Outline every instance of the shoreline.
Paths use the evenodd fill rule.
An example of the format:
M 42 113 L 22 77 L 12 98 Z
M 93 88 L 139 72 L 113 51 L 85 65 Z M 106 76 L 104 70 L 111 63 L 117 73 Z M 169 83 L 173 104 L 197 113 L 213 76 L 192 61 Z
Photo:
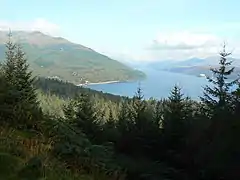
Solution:
M 122 81 L 106 81 L 102 82 L 92 83 L 88 83 L 85 85 L 92 85 L 105 84 L 119 83 Z
M 80 84 L 76 85 L 79 86 L 84 86 L 93 85 L 106 84 L 119 83 L 124 81 L 105 81 L 103 82 L 90 83 Z

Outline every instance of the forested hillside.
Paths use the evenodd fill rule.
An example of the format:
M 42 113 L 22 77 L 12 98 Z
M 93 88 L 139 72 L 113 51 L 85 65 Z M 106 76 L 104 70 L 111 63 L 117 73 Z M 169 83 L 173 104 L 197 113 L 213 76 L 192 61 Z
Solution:
M 175 60 L 171 60 L 159 62 L 150 63 L 148 66 L 152 67 L 157 70 L 161 70 L 173 72 L 177 73 L 181 73 L 190 75 L 199 76 L 200 74 L 204 74 L 207 76 L 212 76 L 212 74 L 210 70 L 211 67 L 218 68 L 219 68 L 219 59 L 216 55 L 212 57 L 208 57 L 203 59 L 197 58 L 192 58 L 185 60 L 179 60 L 181 61 Z M 236 67 L 235 68 L 234 72 L 229 76 L 229 79 L 237 79 L 240 71 L 240 60 L 235 58 L 229 57 L 228 60 L 232 62 L 232 66 Z
M 169 98 L 160 100 L 143 100 L 143 93 L 140 88 L 136 90 L 136 95 L 132 98 L 128 98 L 106 94 L 74 86 L 71 84 L 53 80 L 37 79 L 33 77 L 28 65 L 26 57 L 20 46 L 12 43 L 11 38 L 7 43 L 5 61 L 1 67 L 0 90 L 0 179 L 23 180 L 33 180 L 37 179 L 52 180 L 164 180 L 199 180 L 240 179 L 240 147 L 238 140 L 240 133 L 240 88 L 238 80 L 230 82 L 227 78 L 234 70 L 231 66 L 231 62 L 227 59 L 231 54 L 225 51 L 225 45 L 219 56 L 220 68 L 211 70 L 215 75 L 216 79 L 209 79 L 213 87 L 206 86 L 200 102 L 196 102 L 183 95 L 180 88 L 173 85 L 173 89 L 169 94 Z M 233 91 L 229 91 L 233 85 L 239 86 Z
M 59 37 L 52 37 L 37 31 L 32 32 L 18 31 L 12 31 L 12 39 L 13 41 L 21 44 L 23 49 L 27 53 L 28 61 L 30 67 L 33 71 L 33 75 L 52 78 L 59 79 L 70 82 L 76 84 L 81 84 L 87 82 L 91 83 L 110 81 L 124 81 L 135 80 L 145 78 L 145 74 L 141 71 L 135 70 L 121 63 L 95 51 L 93 49 L 77 44 L 71 42 L 63 38 Z M 0 63 L 4 58 L 5 46 L 4 44 L 8 38 L 8 31 L 0 31 Z

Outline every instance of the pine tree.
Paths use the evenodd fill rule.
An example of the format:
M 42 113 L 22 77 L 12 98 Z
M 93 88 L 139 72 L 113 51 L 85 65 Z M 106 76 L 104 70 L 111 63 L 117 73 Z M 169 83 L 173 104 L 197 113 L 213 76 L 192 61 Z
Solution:
M 70 120 L 74 126 L 81 130 L 84 133 L 92 140 L 95 142 L 101 137 L 99 137 L 99 133 L 101 130 L 101 125 L 97 118 L 96 114 L 93 108 L 93 104 L 91 99 L 88 94 L 86 94 L 82 93 L 75 98 L 75 107 L 72 107 L 75 109 L 75 113 L 72 120 Z M 66 114 L 66 113 L 70 111 L 65 111 L 65 115 L 66 116 L 70 116 Z
M 160 129 L 162 129 L 162 110 L 163 106 L 162 108 L 163 104 L 162 106 L 163 102 L 161 101 L 157 101 L 156 106 L 155 104 L 154 115 L 154 120 L 156 124 L 157 124 Z
M 146 103 L 143 99 L 144 97 L 142 91 L 142 90 L 139 86 L 135 95 L 132 100 L 132 111 L 130 111 L 131 113 L 132 119 L 136 125 L 139 129 L 144 128 L 144 123 L 146 119 L 145 120 Z
M 6 106 L 6 95 L 8 91 L 7 84 L 4 78 L 2 73 L 1 72 L 0 79 L 0 121 L 1 125 L 6 123 L 7 120 L 11 120 L 10 119 L 11 108 L 8 106 Z M 6 114 L 7 110 L 10 113 Z M 8 118 L 7 116 L 8 114 Z
M 126 139 L 127 139 L 128 145 L 128 152 L 135 155 L 136 156 L 141 156 L 146 155 L 150 156 L 151 152 L 153 152 L 153 148 L 152 147 L 157 144 L 157 140 L 159 131 L 159 125 L 154 119 L 154 117 L 152 111 L 149 111 L 147 101 L 144 100 L 144 96 L 143 95 L 142 90 L 139 86 L 136 93 L 136 94 L 130 102 L 129 114 L 130 122 L 131 122 L 129 128 L 130 129 Z
M 183 140 L 185 138 L 187 129 L 187 125 L 191 111 L 189 111 L 188 106 L 188 102 L 187 104 L 188 98 L 184 98 L 182 93 L 181 92 L 181 88 L 175 85 L 167 101 L 164 103 L 162 121 L 163 131 L 166 144 L 169 148 L 178 148 L 182 146 Z
M 1 116 L 0 114 L 1 119 L 1 123 L 5 123 L 6 121 L 10 123 L 13 123 L 14 116 L 13 112 L 14 108 L 15 99 L 12 95 L 14 91 L 14 86 L 17 82 L 15 78 L 16 73 L 15 70 L 16 64 L 15 60 L 16 54 L 16 44 L 14 44 L 11 39 L 12 37 L 11 31 L 8 35 L 8 40 L 6 44 L 6 49 L 7 49 L 5 53 L 6 60 L 3 64 L 2 62 L 1 71 L 2 80 L 1 82 L 2 86 L 1 87 L 1 112 L 0 110 Z
M 112 110 L 110 109 L 109 117 L 107 121 L 104 125 L 104 131 L 105 137 L 105 141 L 112 142 L 116 142 L 116 139 L 117 141 L 119 135 L 117 127 L 117 125 L 116 121 L 113 116 Z
M 6 60 L 2 67 L 3 77 L 7 87 L 7 91 L 4 95 L 4 109 L 2 109 L 2 118 L 9 122 L 13 125 L 20 128 L 35 128 L 42 115 L 41 108 L 40 110 L 35 89 L 33 86 L 35 79 L 32 75 L 32 73 L 29 69 L 29 65 L 27 64 L 27 60 L 25 54 L 22 49 L 20 45 L 12 42 L 11 39 L 12 36 L 10 32 L 9 36 L 9 40 L 6 45 L 7 50 L 6 53 Z
M 238 79 L 230 81 L 229 77 L 234 71 L 234 67 L 232 67 L 232 61 L 228 60 L 228 58 L 231 54 L 226 51 L 226 46 L 224 43 L 223 49 L 220 53 L 219 68 L 211 69 L 212 73 L 213 71 L 214 78 L 208 78 L 209 82 L 212 83 L 213 87 L 206 86 L 205 90 L 204 95 L 201 99 L 206 108 L 207 109 L 203 109 L 208 112 L 208 120 L 209 124 L 202 139 L 200 155 L 199 155 L 198 159 L 201 163 L 203 169 L 219 179 L 221 175 L 229 178 L 225 179 L 233 179 L 229 177 L 234 173 L 239 174 L 239 169 L 235 171 L 234 168 L 229 168 L 232 170 L 227 169 L 233 164 L 237 162 L 235 161 L 239 156 L 239 147 L 238 143 L 235 142 L 234 139 L 239 136 L 239 116 L 237 117 L 237 121 L 234 121 L 234 110 L 236 111 L 238 109 L 237 105 L 238 103 L 237 92 L 232 92 L 230 88 L 237 84 Z M 217 174 L 214 172 L 219 172 Z
M 238 83 L 238 88 L 232 93 L 233 95 L 233 107 L 235 119 L 238 120 L 238 119 L 240 115 L 240 83 Z
M 115 125 L 115 120 L 113 116 L 113 113 L 111 109 L 109 109 L 109 116 L 108 121 L 110 126 L 111 125 L 113 128 L 115 126 L 114 123 Z M 114 126 L 112 126 L 112 125 L 113 125 Z
M 127 101 L 126 100 L 121 102 L 120 111 L 118 116 L 117 127 L 122 134 L 123 132 L 123 134 L 129 131 L 130 131 L 131 127 L 131 124 L 133 124 L 129 116 L 129 105 Z
M 116 143 L 116 150 L 121 152 L 124 153 L 128 153 L 132 151 L 132 147 L 131 149 L 132 143 L 132 131 L 134 126 L 134 122 L 131 118 L 130 100 L 128 99 L 126 99 L 121 102 L 120 111 L 118 115 L 118 120 L 116 126 L 119 133 L 119 137 Z
M 209 127 L 205 138 L 210 140 L 208 141 L 218 141 L 223 132 L 227 130 L 230 124 L 229 120 L 233 118 L 232 117 L 234 110 L 233 106 L 234 97 L 232 93 L 230 88 L 237 83 L 238 79 L 231 81 L 227 77 L 232 74 L 234 70 L 234 67 L 231 67 L 232 61 L 228 61 L 227 57 L 232 54 L 226 51 L 226 46 L 224 43 L 222 51 L 219 52 L 220 57 L 219 64 L 219 68 L 211 69 L 215 78 L 208 78 L 209 82 L 212 83 L 213 87 L 207 86 L 204 88 L 205 92 L 203 97 L 201 97 L 202 102 L 205 106 L 203 110 L 208 113 L 206 114 L 210 119 Z
M 224 112 L 229 111 L 229 108 L 231 103 L 232 97 L 230 89 L 233 85 L 237 83 L 238 79 L 229 82 L 228 77 L 228 76 L 232 74 L 234 70 L 234 67 L 231 67 L 232 61 L 230 61 L 226 58 L 232 53 L 226 52 L 226 44 L 224 43 L 222 51 L 219 53 L 220 57 L 219 64 L 219 68 L 211 68 L 212 73 L 215 78 L 209 78 L 208 76 L 208 81 L 215 87 L 206 86 L 204 89 L 204 95 L 205 96 L 201 97 L 202 102 L 206 105 L 211 114 L 217 111 L 220 112 Z
M 2 64 L 3 71 L 5 80 L 9 83 L 15 84 L 16 82 L 14 79 L 16 71 L 15 72 L 16 66 L 16 53 L 17 45 L 13 42 L 12 41 L 12 34 L 10 31 L 8 35 L 8 40 L 6 44 L 6 49 L 7 49 L 5 53 L 6 60 L 5 63 Z
M 76 100 L 74 99 L 73 99 L 66 105 L 64 105 L 63 110 L 65 119 L 66 119 L 70 122 L 74 120 L 76 117 L 76 108 L 78 105 Z

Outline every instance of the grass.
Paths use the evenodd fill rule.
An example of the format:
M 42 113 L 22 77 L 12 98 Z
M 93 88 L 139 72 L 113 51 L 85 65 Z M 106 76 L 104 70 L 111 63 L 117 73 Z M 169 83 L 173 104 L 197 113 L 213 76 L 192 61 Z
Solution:
M 67 168 L 64 163 L 59 161 L 51 155 L 51 144 L 49 139 L 46 139 L 42 136 L 37 136 L 32 133 L 30 137 L 28 132 L 21 131 L 10 128 L 5 127 L 1 127 L 0 130 L 0 180 L 38 180 L 36 179 L 43 180 L 97 180 L 95 179 L 102 180 L 102 179 L 107 180 L 109 179 L 105 175 L 98 172 L 94 172 L 88 173 L 81 169 L 79 169 L 75 172 Z
M 112 174 L 107 174 L 101 171 L 96 167 L 90 163 L 88 165 L 89 167 L 87 172 L 83 167 L 78 167 L 74 170 L 69 168 L 64 162 L 59 160 L 53 153 L 53 141 L 49 138 L 45 137 L 45 135 L 30 131 L 24 130 L 17 130 L 13 128 L 5 126 L 0 126 L 0 180 L 117 180 L 124 180 L 125 177 L 116 172 Z M 57 117 L 58 116 L 63 116 L 63 105 L 68 103 L 68 100 L 60 98 L 54 95 L 48 94 L 44 94 L 38 91 L 38 95 L 40 104 L 43 109 L 44 114 L 46 114 Z

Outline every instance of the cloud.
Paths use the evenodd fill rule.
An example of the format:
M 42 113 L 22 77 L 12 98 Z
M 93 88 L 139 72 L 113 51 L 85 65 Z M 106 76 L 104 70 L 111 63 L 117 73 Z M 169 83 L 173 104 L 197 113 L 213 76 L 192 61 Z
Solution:
M 27 22 L 19 21 L 8 21 L 0 20 L 0 30 L 10 30 L 8 29 L 14 30 L 31 31 L 40 31 L 47 34 L 54 36 L 58 36 L 60 33 L 60 28 L 58 25 L 48 21 L 42 18 L 38 18 L 32 21 Z
M 202 48 L 207 48 L 215 46 L 219 44 L 220 40 L 219 38 L 213 35 L 209 34 L 193 33 L 185 32 L 176 32 L 174 33 L 160 33 L 152 42 L 149 48 L 147 49 L 156 50 L 192 50 Z
M 158 61 L 171 59 L 172 60 L 182 60 L 194 57 L 204 58 L 218 54 L 222 44 L 225 39 L 223 39 L 219 36 L 213 34 L 207 33 L 196 33 L 196 31 L 183 31 L 179 32 L 160 33 L 153 39 L 146 43 L 144 47 L 140 51 L 140 49 L 135 53 L 131 55 L 135 61 L 142 62 Z M 228 45 L 233 45 L 233 42 L 229 42 Z M 230 46 L 230 50 L 231 48 L 233 46 Z

